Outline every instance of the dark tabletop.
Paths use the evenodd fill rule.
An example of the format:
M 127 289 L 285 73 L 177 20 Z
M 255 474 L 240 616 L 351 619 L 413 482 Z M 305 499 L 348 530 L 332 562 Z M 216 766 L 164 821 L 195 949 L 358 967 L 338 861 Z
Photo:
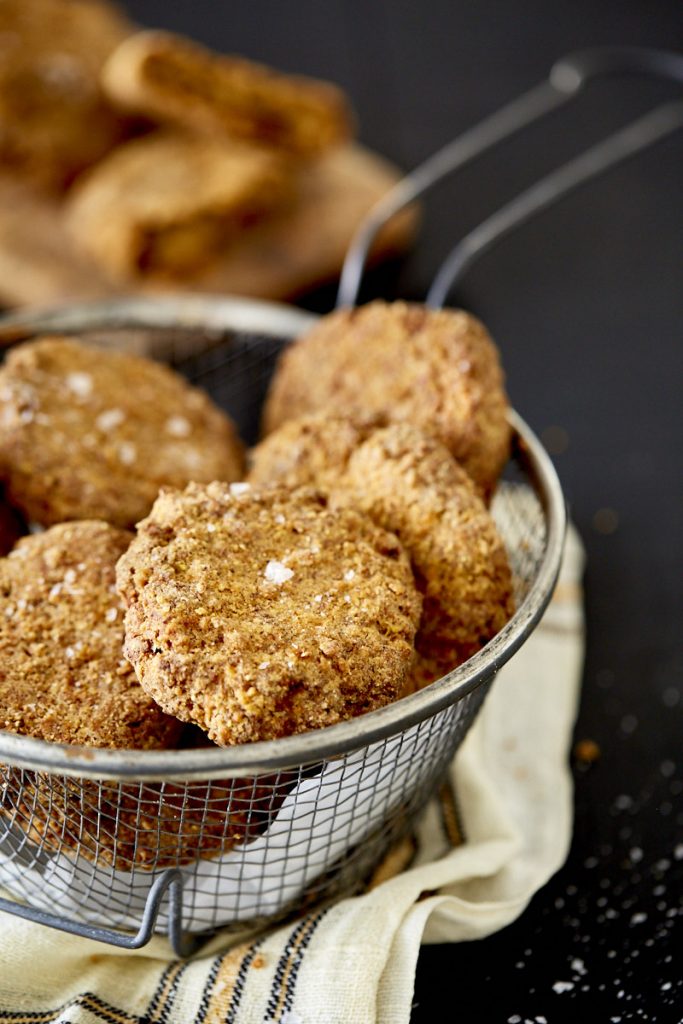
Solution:
M 515 924 L 483 941 L 422 949 L 412 1021 L 506 1022 L 681 1021 L 683 1011 L 683 800 L 683 182 L 683 132 L 572 195 L 505 240 L 472 268 L 450 300 L 481 315 L 501 347 L 513 402 L 550 447 L 589 557 L 586 576 L 587 656 L 576 740 L 591 739 L 601 754 L 589 767 L 573 758 L 576 800 L 575 836 L 569 859 Z M 128 9 L 142 23 L 180 29 L 223 50 L 243 53 L 278 67 L 333 78 L 348 90 L 357 109 L 364 142 L 407 168 L 544 76 L 555 58 L 576 48 L 617 42 L 683 50 L 683 4 L 678 0 L 517 0 L 362 0 L 265 0 L 231 5 L 210 0 L 129 0 Z M 660 100 L 683 95 L 683 89 L 639 78 L 597 83 L 574 107 L 549 118 L 438 189 L 426 207 L 426 224 L 415 255 L 399 269 L 370 277 L 365 292 L 420 298 L 438 262 L 461 235 L 534 178 Z M 314 309 L 330 308 L 331 290 L 304 301 Z

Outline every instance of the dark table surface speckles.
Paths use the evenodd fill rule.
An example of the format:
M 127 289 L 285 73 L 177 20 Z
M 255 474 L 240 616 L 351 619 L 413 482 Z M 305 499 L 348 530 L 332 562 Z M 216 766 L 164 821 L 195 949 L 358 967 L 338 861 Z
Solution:
M 573 761 L 576 801 L 575 836 L 568 861 L 511 927 L 481 942 L 425 948 L 420 957 L 412 1021 L 505 1022 L 680 1022 L 683 1015 L 683 694 L 683 132 L 575 194 L 510 237 L 473 267 L 452 299 L 484 318 L 502 349 L 512 399 L 552 451 L 588 555 L 586 578 L 587 656 L 576 742 L 592 740 Z M 212 1 L 129 0 L 128 9 L 142 22 L 180 29 L 214 45 L 299 71 L 331 77 L 348 89 L 358 110 L 363 140 L 407 168 L 485 115 L 542 78 L 555 57 L 579 47 L 613 42 L 683 49 L 683 8 L 679 0 L 573 0 L 500 2 L 346 0 L 217 4 Z M 467 229 L 539 174 L 654 104 L 682 93 L 681 88 L 650 81 L 622 80 L 599 83 L 576 107 L 549 118 L 435 192 L 416 254 L 398 270 L 369 278 L 367 292 L 420 297 L 438 261 Z M 310 297 L 309 306 L 329 309 L 332 292 Z

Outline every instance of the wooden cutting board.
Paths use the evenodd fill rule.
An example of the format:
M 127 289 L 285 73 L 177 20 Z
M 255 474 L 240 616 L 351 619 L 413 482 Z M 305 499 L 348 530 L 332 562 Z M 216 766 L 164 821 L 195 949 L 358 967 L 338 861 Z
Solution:
M 338 276 L 352 235 L 371 208 L 402 177 L 397 168 L 375 154 L 355 144 L 336 150 L 302 171 L 298 197 L 287 213 L 248 231 L 202 277 L 182 282 L 145 281 L 125 291 L 149 293 L 188 290 L 208 293 L 231 294 L 284 301 Z M 110 297 L 121 292 L 75 245 L 66 233 L 59 203 L 27 190 L 14 180 L 0 177 L 0 303 L 9 306 L 42 305 Z M 372 253 L 373 262 L 402 253 L 414 239 L 418 217 L 415 206 L 393 218 L 379 236 Z

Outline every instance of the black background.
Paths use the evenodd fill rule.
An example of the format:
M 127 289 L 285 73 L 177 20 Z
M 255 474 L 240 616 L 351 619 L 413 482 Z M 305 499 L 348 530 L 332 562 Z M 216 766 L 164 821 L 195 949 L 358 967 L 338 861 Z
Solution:
M 481 942 L 423 948 L 419 963 L 412 1021 L 507 1022 L 682 1021 L 683 979 L 679 949 L 683 935 L 683 542 L 683 338 L 683 132 L 573 195 L 511 236 L 473 267 L 451 300 L 481 315 L 501 347 L 513 403 L 550 446 L 588 555 L 586 586 L 588 641 L 583 696 L 575 738 L 596 740 L 602 755 L 590 768 L 575 762 L 576 820 L 572 852 L 564 869 L 540 892 L 517 923 Z M 235 51 L 284 69 L 331 78 L 347 89 L 358 112 L 362 140 L 406 169 L 544 76 L 555 58 L 578 47 L 618 42 L 683 50 L 683 4 L 678 0 L 564 0 L 505 3 L 500 0 L 311 0 L 228 3 L 217 0 L 129 0 L 128 11 L 142 23 L 181 30 L 224 51 Z M 642 78 L 598 83 L 569 110 L 552 116 L 437 189 L 427 205 L 425 227 L 415 253 L 396 274 L 374 275 L 365 291 L 421 298 L 440 259 L 469 228 L 540 174 L 660 100 L 682 94 L 683 89 Z M 302 301 L 311 308 L 328 309 L 334 297 L 330 289 Z M 574 986 L 561 994 L 552 988 L 558 980 Z

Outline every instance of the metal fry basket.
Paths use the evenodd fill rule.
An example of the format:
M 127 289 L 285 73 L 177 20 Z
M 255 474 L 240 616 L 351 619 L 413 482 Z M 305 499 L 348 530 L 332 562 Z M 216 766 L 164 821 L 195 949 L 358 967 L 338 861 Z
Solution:
M 176 954 L 187 955 L 216 928 L 254 929 L 317 903 L 359 891 L 385 853 L 410 827 L 441 779 L 501 667 L 531 634 L 549 600 L 559 571 L 565 525 L 564 501 L 556 475 L 538 440 L 518 415 L 512 412 L 513 454 L 491 508 L 507 549 L 515 581 L 517 611 L 501 632 L 468 662 L 416 694 L 354 720 L 301 735 L 227 749 L 203 747 L 171 751 L 115 751 L 58 745 L 0 732 L 0 863 L 1 909 L 58 928 L 128 948 L 140 947 L 156 932 L 167 932 Z M 136 299 L 6 317 L 0 326 L 0 339 L 6 343 L 49 331 L 96 336 L 122 330 L 129 345 L 140 327 L 152 335 L 163 355 L 232 414 L 247 442 L 256 440 L 259 409 L 280 350 L 313 323 L 313 316 L 285 306 L 233 299 L 187 296 L 158 299 Z M 387 217 L 447 173 L 577 92 L 593 74 L 628 69 L 683 76 L 682 59 L 643 51 L 609 51 L 577 55 L 556 65 L 549 80 L 443 150 L 405 180 L 371 216 L 350 249 L 340 288 L 340 303 L 353 303 L 373 236 Z M 457 274 L 500 235 L 587 178 L 654 141 L 683 122 L 682 102 L 655 111 L 544 180 L 494 216 L 456 249 L 436 277 L 428 302 L 440 304 Z

